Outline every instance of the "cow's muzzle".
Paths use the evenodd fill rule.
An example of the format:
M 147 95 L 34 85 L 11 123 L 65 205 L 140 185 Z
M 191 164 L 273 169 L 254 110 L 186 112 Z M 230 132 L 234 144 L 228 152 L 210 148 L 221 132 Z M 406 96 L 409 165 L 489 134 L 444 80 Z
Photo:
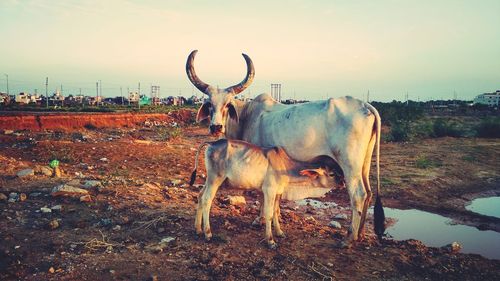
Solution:
M 211 134 L 214 135 L 218 135 L 222 133 L 222 130 L 223 126 L 221 125 L 210 125 L 209 128 Z

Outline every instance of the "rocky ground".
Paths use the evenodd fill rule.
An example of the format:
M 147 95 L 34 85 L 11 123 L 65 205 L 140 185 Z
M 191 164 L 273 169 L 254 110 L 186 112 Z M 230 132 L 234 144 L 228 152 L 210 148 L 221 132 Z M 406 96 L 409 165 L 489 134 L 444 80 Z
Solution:
M 192 125 L 190 120 L 180 118 L 174 123 L 142 122 L 135 128 L 84 129 L 76 131 L 8 131 L 0 137 L 0 280 L 173 280 L 252 279 L 299 280 L 321 279 L 370 280 L 418 280 L 425 279 L 464 280 L 500 280 L 500 261 L 487 259 L 478 255 L 462 254 L 447 248 L 427 247 L 417 240 L 397 241 L 387 239 L 381 245 L 373 238 L 371 219 L 368 223 L 368 238 L 349 249 L 339 249 L 336 244 L 345 236 L 350 217 L 346 190 L 336 190 L 321 201 L 336 201 L 332 207 L 324 208 L 287 202 L 282 203 L 282 225 L 287 237 L 278 239 L 279 249 L 269 250 L 262 240 L 263 230 L 250 224 L 259 213 L 258 193 L 221 189 L 215 199 L 211 214 L 214 239 L 209 244 L 195 235 L 193 224 L 197 195 L 203 180 L 203 168 L 199 170 L 200 177 L 193 188 L 187 185 L 198 144 L 208 138 L 205 128 Z M 464 210 L 464 204 L 471 198 L 487 192 L 496 194 L 499 190 L 500 144 L 499 140 L 443 138 L 416 143 L 382 144 L 382 188 L 386 205 L 393 207 L 417 208 L 442 214 L 468 224 L 498 231 L 500 224 L 495 218 L 478 215 Z M 53 177 L 54 169 L 47 167 L 51 159 L 59 159 L 60 177 Z M 231 204 L 230 195 L 244 195 L 246 204 Z

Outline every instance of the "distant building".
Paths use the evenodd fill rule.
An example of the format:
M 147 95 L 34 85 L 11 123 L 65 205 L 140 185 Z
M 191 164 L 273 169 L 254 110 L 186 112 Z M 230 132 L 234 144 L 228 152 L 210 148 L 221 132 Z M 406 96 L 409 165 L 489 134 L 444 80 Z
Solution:
M 21 104 L 25 104 L 36 103 L 40 101 L 41 100 L 40 96 L 22 92 L 15 96 L 15 102 Z
M 6 93 L 1 93 L 0 91 L 0 104 L 9 104 L 11 100 L 10 96 Z
M 128 99 L 130 103 L 137 103 L 139 101 L 140 97 L 138 92 L 130 92 L 129 95 L 129 99 Z
M 478 95 L 474 100 L 474 104 L 482 104 L 487 105 L 493 107 L 498 107 L 500 103 L 500 90 L 495 91 L 497 92 L 490 93 L 486 93 Z

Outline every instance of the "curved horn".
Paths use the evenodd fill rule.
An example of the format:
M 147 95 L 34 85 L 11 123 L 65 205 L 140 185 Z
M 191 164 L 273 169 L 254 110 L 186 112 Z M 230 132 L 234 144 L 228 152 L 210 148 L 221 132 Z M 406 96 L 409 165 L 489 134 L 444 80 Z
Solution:
M 244 80 L 238 84 L 227 88 L 226 87 L 225 91 L 232 95 L 236 95 L 244 90 L 250 86 L 253 81 L 253 80 L 255 73 L 254 66 L 252 61 L 249 56 L 243 53 L 244 54 L 242 54 L 246 62 L 247 66 L 247 74 Z
M 195 72 L 193 62 L 196 54 L 198 50 L 193 50 L 188 57 L 186 64 L 186 72 L 189 79 L 195 87 L 205 94 L 209 95 L 206 91 L 206 89 L 210 86 L 199 79 Z

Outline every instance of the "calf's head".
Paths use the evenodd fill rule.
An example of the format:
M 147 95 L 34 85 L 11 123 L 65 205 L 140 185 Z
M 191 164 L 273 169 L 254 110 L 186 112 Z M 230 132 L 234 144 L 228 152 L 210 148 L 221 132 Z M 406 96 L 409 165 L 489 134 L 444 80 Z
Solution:
M 252 83 L 255 73 L 253 63 L 249 57 L 245 54 L 242 54 L 247 64 L 247 74 L 243 81 L 233 86 L 223 89 L 217 88 L 203 82 L 196 74 L 193 63 L 197 50 L 193 50 L 189 56 L 186 63 L 186 72 L 188 77 L 195 87 L 208 96 L 208 98 L 203 105 L 199 108 L 196 119 L 199 122 L 206 119 L 210 119 L 209 132 L 215 136 L 222 136 L 225 132 L 225 123 L 228 116 L 238 122 L 238 114 L 234 102 L 234 96 L 246 89 Z
M 335 179 L 332 173 L 326 168 L 318 168 L 316 169 L 305 169 L 300 171 L 300 175 L 309 177 L 310 180 L 316 182 L 321 186 L 325 188 L 330 188 L 334 187 L 335 183 Z

